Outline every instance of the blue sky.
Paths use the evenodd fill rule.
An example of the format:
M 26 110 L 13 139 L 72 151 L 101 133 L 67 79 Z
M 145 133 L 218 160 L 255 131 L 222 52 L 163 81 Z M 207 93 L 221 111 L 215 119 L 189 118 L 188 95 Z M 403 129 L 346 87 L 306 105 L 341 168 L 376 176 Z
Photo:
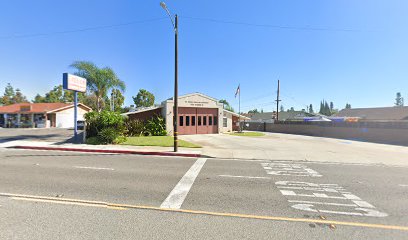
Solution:
M 307 0 L 279 1 L 266 0 L 248 1 L 239 0 L 207 1 L 167 0 L 167 4 L 172 13 L 179 13 L 179 64 L 180 94 L 200 92 L 219 99 L 226 98 L 237 110 L 239 102 L 233 97 L 237 85 L 241 83 L 241 110 L 246 111 L 254 108 L 272 110 L 276 96 L 276 80 L 281 79 L 282 104 L 287 108 L 293 106 L 299 110 L 312 102 L 316 111 L 321 99 L 332 100 L 337 108 L 343 108 L 347 102 L 356 107 L 393 106 L 396 91 L 400 91 L 408 102 L 408 0 L 377 1 L 333 0 L 311 1 Z M 68 67 L 74 60 L 90 60 L 101 66 L 111 66 L 126 84 L 126 105 L 132 104 L 132 98 L 141 87 L 155 93 L 157 103 L 173 95 L 174 42 L 171 24 L 157 1 L 93 0 L 85 1 L 81 0 L 61 1 L 50 0 L 28 1 L 15 0 L 0 2 L 0 87 L 1 95 L 7 82 L 20 89 L 31 99 L 38 93 L 43 94 L 62 82 L 62 73 L 74 71 Z M 120 24 L 130 22 L 134 24 L 84 31 L 68 32 L 74 30 Z

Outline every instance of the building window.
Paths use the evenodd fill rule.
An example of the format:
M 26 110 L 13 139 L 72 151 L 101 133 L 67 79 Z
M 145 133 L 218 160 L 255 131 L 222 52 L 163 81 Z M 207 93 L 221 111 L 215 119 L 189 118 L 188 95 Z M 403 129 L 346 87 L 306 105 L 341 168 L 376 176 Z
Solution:
M 208 119 L 209 122 L 210 127 L 212 124 L 212 116 L 209 116 L 209 121 Z
M 202 121 L 201 123 L 201 121 L 202 117 L 200 116 L 198 116 L 198 126 L 201 126 Z
M 214 126 L 217 126 L 218 124 L 218 120 L 217 116 L 214 116 Z
M 186 126 L 190 126 L 190 116 L 186 116 Z
M 179 126 L 183 126 L 184 122 L 183 121 L 184 117 L 183 116 L 179 116 Z
M 196 122 L 195 124 L 196 120 L 196 117 L 194 116 L 193 115 L 191 121 L 192 119 L 192 124 L 190 125 L 195 126 Z
M 205 116 L 203 116 L 203 126 L 206 126 L 207 124 L 207 117 Z
M 227 117 L 223 117 L 223 127 L 227 127 Z

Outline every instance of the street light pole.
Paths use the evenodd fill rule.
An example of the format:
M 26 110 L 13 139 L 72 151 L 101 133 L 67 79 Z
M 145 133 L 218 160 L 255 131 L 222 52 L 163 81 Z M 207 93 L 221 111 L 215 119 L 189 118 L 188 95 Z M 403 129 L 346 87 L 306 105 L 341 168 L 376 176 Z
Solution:
M 178 18 L 177 13 L 174 17 L 174 22 L 172 16 L 165 3 L 164 2 L 160 2 L 160 6 L 166 11 L 173 25 L 175 34 L 175 72 L 174 93 L 174 105 L 173 114 L 174 112 L 173 120 L 173 124 L 174 148 L 174 152 L 178 152 Z
M 174 94 L 174 152 L 178 152 L 178 17 L 176 13 L 175 18 L 175 75 Z

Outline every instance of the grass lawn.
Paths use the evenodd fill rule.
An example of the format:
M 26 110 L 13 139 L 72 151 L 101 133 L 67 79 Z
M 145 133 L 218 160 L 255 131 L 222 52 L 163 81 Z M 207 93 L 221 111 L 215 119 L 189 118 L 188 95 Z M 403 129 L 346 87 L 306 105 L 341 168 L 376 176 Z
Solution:
M 264 133 L 256 132 L 232 132 L 234 133 L 229 133 L 230 135 L 239 136 L 254 137 L 258 137 L 266 135 Z
M 168 147 L 172 147 L 173 145 L 173 141 L 174 141 L 172 136 L 149 136 L 145 137 L 144 136 L 140 137 L 128 137 L 126 141 L 122 145 L 144 146 L 155 146 Z M 201 148 L 201 146 L 182 140 L 179 139 L 179 147 L 194 148 Z

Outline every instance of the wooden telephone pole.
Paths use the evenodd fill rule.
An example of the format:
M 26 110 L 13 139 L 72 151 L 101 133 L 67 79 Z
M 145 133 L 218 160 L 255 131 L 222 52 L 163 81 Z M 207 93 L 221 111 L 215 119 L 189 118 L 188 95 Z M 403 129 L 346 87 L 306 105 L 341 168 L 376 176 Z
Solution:
M 278 82 L 277 95 L 277 99 L 275 100 L 277 105 L 276 106 L 276 120 L 279 121 L 279 103 L 281 100 L 279 99 L 280 95 L 280 81 L 278 78 Z

